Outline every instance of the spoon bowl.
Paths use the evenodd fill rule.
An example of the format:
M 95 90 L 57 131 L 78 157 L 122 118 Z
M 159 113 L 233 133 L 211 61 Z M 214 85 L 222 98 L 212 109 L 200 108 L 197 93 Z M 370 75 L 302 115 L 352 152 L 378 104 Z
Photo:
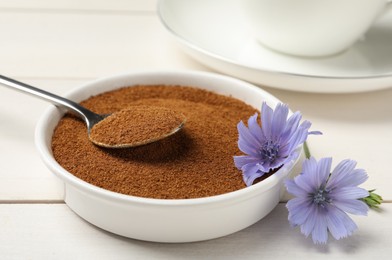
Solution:
M 119 140 L 116 142 L 106 142 L 101 140 L 109 140 L 107 139 L 97 139 L 92 137 L 91 133 L 99 123 L 105 122 L 106 120 L 114 117 L 118 117 L 118 115 L 124 115 L 123 111 L 116 112 L 112 114 L 98 114 L 93 112 L 77 103 L 70 100 L 46 91 L 15 80 L 4 76 L 0 75 L 0 84 L 8 87 L 31 95 L 50 102 L 55 105 L 66 109 L 74 113 L 85 121 L 87 128 L 87 132 L 90 141 L 99 146 L 107 148 L 128 148 L 143 145 L 157 141 L 172 135 L 180 130 L 184 126 L 186 119 L 183 115 L 172 111 L 170 111 L 176 115 L 170 118 L 175 118 L 176 122 L 171 122 L 171 127 L 159 132 L 155 131 L 149 131 L 150 135 L 143 135 L 143 138 L 139 139 L 130 137 L 129 139 Z M 124 128 L 114 125 L 111 129 L 113 133 L 118 133 Z M 141 110 L 136 108 L 131 111 L 128 111 L 128 114 L 132 112 L 146 113 L 149 110 Z M 160 112 L 160 109 L 155 109 L 156 114 Z M 101 132 L 100 136 L 107 133 Z M 165 120 L 166 121 L 171 117 L 166 117 Z M 157 117 L 151 117 L 152 120 Z M 164 122 L 156 122 L 160 124 Z

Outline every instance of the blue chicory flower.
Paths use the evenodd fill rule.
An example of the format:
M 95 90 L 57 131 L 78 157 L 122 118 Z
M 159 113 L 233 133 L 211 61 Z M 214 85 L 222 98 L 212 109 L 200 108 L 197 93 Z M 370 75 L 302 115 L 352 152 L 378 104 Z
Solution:
M 291 117 L 287 119 L 289 110 L 287 105 L 279 103 L 273 111 L 265 102 L 263 102 L 261 112 L 261 127 L 258 122 L 258 113 L 250 117 L 248 121 L 248 127 L 241 121 L 237 126 L 239 134 L 238 148 L 247 155 L 234 156 L 235 166 L 242 171 L 244 180 L 247 186 L 252 185 L 255 179 L 271 171 L 280 167 L 291 160 L 296 155 L 294 152 L 298 146 L 305 142 L 309 134 L 320 134 L 320 132 L 307 132 L 312 124 L 308 121 L 304 121 L 301 125 L 300 123 L 302 116 L 300 112 L 295 112 Z
M 366 181 L 368 177 L 364 169 L 355 169 L 356 162 L 352 160 L 345 160 L 338 164 L 331 173 L 331 168 L 332 158 L 324 158 L 317 161 L 312 157 L 303 163 L 302 173 L 292 180 L 287 180 L 285 183 L 288 192 L 296 197 L 288 201 L 287 206 L 289 213 L 288 219 L 292 226 L 300 226 L 302 232 L 307 238 L 311 233 L 314 244 L 327 243 L 328 230 L 334 238 L 338 240 L 351 235 L 357 228 L 356 223 L 346 214 L 367 215 L 369 209 L 365 202 L 360 200 L 370 195 L 368 191 L 357 186 Z

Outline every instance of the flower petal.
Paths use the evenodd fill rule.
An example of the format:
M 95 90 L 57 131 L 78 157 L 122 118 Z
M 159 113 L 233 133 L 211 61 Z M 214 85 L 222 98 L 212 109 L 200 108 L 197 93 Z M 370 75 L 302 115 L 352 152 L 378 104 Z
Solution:
M 287 155 L 297 147 L 301 138 L 302 133 L 297 131 L 299 130 L 297 128 L 293 133 L 288 140 L 280 140 L 280 146 L 281 144 L 280 150 L 280 154 L 283 155 Z
M 300 175 L 299 175 L 294 178 L 294 182 L 300 187 L 308 193 L 312 193 L 315 192 L 316 188 L 316 187 L 313 186 L 311 181 L 309 181 L 310 177 L 308 174 L 307 176 L 302 174 Z
M 306 220 L 301 227 L 301 232 L 307 237 L 311 234 L 315 225 L 317 216 L 316 212 L 317 208 L 317 206 L 313 205 L 314 206 L 310 207 L 310 212 L 307 219 Z
M 288 142 L 288 141 L 294 132 L 298 128 L 300 121 L 302 117 L 301 113 L 298 111 L 291 116 L 289 118 L 286 123 L 286 125 L 281 137 L 281 141 L 285 143 Z
M 294 180 L 286 180 L 285 183 L 287 191 L 291 194 L 297 197 L 303 198 L 307 198 L 309 194 L 306 191 L 296 184 Z
M 260 171 L 258 166 L 259 165 L 250 163 L 243 166 L 241 169 L 243 173 L 243 179 L 245 183 L 247 186 L 251 186 L 256 178 L 263 176 L 265 173 Z
M 330 174 L 332 159 L 333 158 L 322 158 L 318 161 L 317 168 L 317 181 L 318 187 L 325 186 L 326 184 L 326 182 Z
M 358 187 L 342 187 L 342 188 L 331 190 L 329 195 L 332 199 L 337 201 L 341 200 L 354 199 L 360 199 L 369 196 L 369 192 L 366 190 L 362 188 Z
M 314 157 L 310 157 L 309 159 L 304 160 L 303 164 L 302 165 L 302 174 L 299 176 L 303 176 L 303 178 L 306 178 L 310 185 L 311 186 L 315 189 L 317 189 L 319 188 L 318 181 L 318 175 L 316 174 L 317 170 L 317 162 L 315 158 Z
M 271 136 L 274 141 L 279 139 L 282 134 L 284 129 L 285 129 L 286 123 L 287 118 L 289 110 L 287 105 L 279 103 L 278 104 L 274 111 L 271 124 Z
M 355 169 L 349 174 L 347 174 L 342 177 L 339 182 L 335 183 L 335 188 L 343 187 L 348 186 L 357 186 L 365 182 L 368 178 L 366 171 L 362 169 Z
M 328 189 L 331 189 L 335 187 L 339 186 L 339 183 L 346 175 L 351 173 L 354 169 L 356 165 L 356 161 L 347 159 L 342 161 L 335 167 L 335 168 L 332 172 L 329 180 L 327 186 Z
M 237 125 L 237 127 L 239 135 L 238 145 L 240 150 L 245 153 L 252 156 L 257 158 L 259 155 L 258 156 L 258 152 L 260 145 L 260 144 L 257 139 L 256 140 L 242 121 Z
M 244 165 L 249 164 L 251 163 L 256 164 L 258 163 L 260 159 L 245 155 L 241 155 L 243 156 L 234 156 L 233 159 L 234 157 L 235 166 L 240 170 Z
M 295 149 L 301 144 L 305 142 L 308 136 L 308 129 L 310 128 L 311 124 L 309 121 L 304 121 L 300 126 L 300 127 L 295 130 L 291 135 L 288 141 L 286 142 L 287 150 L 289 153 L 293 150 Z
M 355 199 L 351 200 L 338 200 L 333 202 L 333 205 L 345 212 L 356 215 L 362 215 L 366 216 L 369 209 L 365 202 Z
M 324 244 L 326 243 L 328 239 L 327 224 L 326 216 L 325 216 L 324 212 L 320 212 L 320 207 L 318 207 L 316 212 L 315 223 L 314 227 L 312 231 L 312 238 L 314 243 L 317 244 Z
M 289 211 L 288 221 L 294 226 L 304 224 L 312 210 L 312 202 L 307 198 L 295 198 L 290 200 L 289 200 L 286 205 Z
M 260 144 L 265 138 L 260 125 L 259 124 L 257 120 L 258 118 L 258 113 L 256 113 L 248 119 L 248 127 L 250 132 L 253 136 L 253 137 L 257 139 Z
M 302 171 L 304 175 L 314 175 L 317 169 L 317 162 L 315 158 L 314 157 L 310 157 L 309 159 L 304 160 L 303 164 L 302 165 Z
M 271 126 L 272 122 L 273 112 L 272 108 L 269 107 L 266 102 L 264 102 L 262 103 L 261 114 L 262 130 L 266 139 L 271 139 Z
M 272 163 L 268 161 L 265 161 L 261 163 L 259 163 L 259 169 L 264 172 L 269 172 L 271 170 L 279 168 L 281 165 L 282 167 L 283 162 L 279 160 L 276 160 Z
M 258 149 L 252 144 L 250 144 L 243 139 L 244 138 L 239 138 L 238 142 L 238 146 L 241 151 L 246 154 L 255 158 L 259 157 L 258 153 L 257 152 Z
M 347 214 L 339 209 L 332 206 L 328 207 L 328 213 L 326 216 L 326 220 L 328 228 L 328 229 L 334 238 L 338 240 L 346 237 L 352 235 L 352 234 L 357 228 L 356 224 L 353 221 Z

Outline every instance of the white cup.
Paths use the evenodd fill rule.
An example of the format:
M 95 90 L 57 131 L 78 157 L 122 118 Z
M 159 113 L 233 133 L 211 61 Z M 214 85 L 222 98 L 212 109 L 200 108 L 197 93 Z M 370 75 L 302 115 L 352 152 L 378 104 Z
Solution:
M 346 50 L 365 34 L 365 33 L 379 16 L 384 12 L 391 1 L 383 0 L 243 0 L 244 8 L 254 30 L 255 36 L 260 43 L 274 50 L 284 53 L 294 55 L 315 57 L 332 55 Z

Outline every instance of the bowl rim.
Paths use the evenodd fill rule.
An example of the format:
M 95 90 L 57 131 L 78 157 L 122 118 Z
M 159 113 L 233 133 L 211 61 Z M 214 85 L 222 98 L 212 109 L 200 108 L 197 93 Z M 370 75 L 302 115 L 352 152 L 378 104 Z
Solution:
M 259 183 L 241 189 L 226 193 L 207 197 L 184 199 L 162 199 L 141 197 L 123 194 L 104 189 L 89 183 L 75 176 L 63 168 L 54 158 L 51 151 L 50 142 L 47 146 L 47 129 L 52 121 L 53 115 L 56 113 L 64 114 L 64 111 L 54 106 L 50 106 L 43 114 L 40 118 L 36 126 L 35 133 L 35 143 L 41 158 L 46 166 L 58 177 L 66 184 L 70 184 L 85 192 L 89 193 L 104 199 L 118 202 L 138 204 L 143 205 L 166 206 L 193 206 L 226 202 L 232 202 L 255 196 L 272 188 L 280 182 L 289 172 L 294 166 L 300 158 L 300 149 L 302 149 L 302 145 L 297 149 L 298 155 L 294 156 L 292 160 L 285 165 L 275 173 Z M 103 84 L 113 81 L 120 81 L 123 79 L 142 77 L 168 77 L 172 76 L 192 79 L 200 77 L 211 80 L 228 81 L 237 85 L 241 88 L 246 88 L 260 92 L 266 100 L 276 103 L 281 102 L 279 99 L 262 89 L 244 81 L 224 75 L 208 72 L 184 70 L 151 70 L 147 71 L 138 71 L 118 74 L 93 80 L 72 89 L 63 96 L 69 97 L 78 93 L 86 89 L 90 89 L 99 84 Z M 117 87 L 112 87 L 113 90 L 122 86 L 120 83 Z M 59 121 L 56 121 L 54 128 Z

